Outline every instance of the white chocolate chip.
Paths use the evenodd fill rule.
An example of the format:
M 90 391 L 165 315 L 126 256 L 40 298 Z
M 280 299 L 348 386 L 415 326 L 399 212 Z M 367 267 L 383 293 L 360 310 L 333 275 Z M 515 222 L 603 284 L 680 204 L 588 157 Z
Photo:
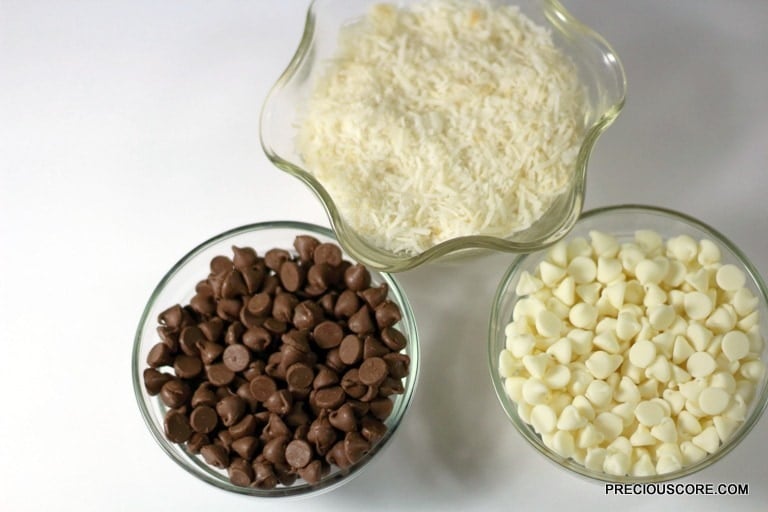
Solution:
M 573 277 L 569 276 L 564 278 L 553 292 L 553 295 L 557 298 L 564 304 L 568 306 L 573 306 L 575 302 L 576 292 L 575 293 L 576 287 Z
M 578 257 L 590 257 L 592 254 L 592 248 L 589 242 L 584 238 L 582 237 L 578 237 L 573 239 L 567 243 L 567 252 L 568 260 L 572 260 Z
M 686 330 L 686 335 L 692 346 L 697 351 L 704 351 L 708 347 L 713 335 L 711 331 L 698 322 L 690 322 Z
M 681 460 L 670 456 L 665 455 L 659 458 L 656 464 L 656 472 L 659 474 L 664 474 L 669 473 L 680 470 L 682 466 Z
M 587 449 L 584 463 L 585 467 L 593 471 L 602 471 L 607 452 L 606 448 L 596 447 L 591 447 Z
M 500 354 L 499 359 L 499 372 L 502 377 L 507 378 L 515 376 L 520 368 L 520 361 L 514 357 L 511 352 L 507 350 L 503 350 Z
M 735 432 L 741 423 L 741 422 L 727 416 L 715 416 L 713 419 L 713 424 L 718 434 L 718 436 L 723 443 L 729 440 Z
M 696 435 L 700 433 L 702 429 L 699 420 L 687 410 L 683 410 L 678 414 L 677 421 L 677 427 L 680 432 L 690 435 Z
M 628 376 L 623 376 L 620 381 L 614 394 L 614 398 L 621 403 L 638 403 L 641 399 L 640 393 L 636 384 Z
M 504 385 L 505 391 L 508 397 L 512 400 L 516 402 L 520 402 L 523 398 L 522 392 L 522 388 L 527 379 L 524 377 L 515 376 L 506 378 Z
M 588 422 L 587 418 L 583 417 L 578 409 L 572 405 L 567 405 L 561 413 L 557 421 L 557 429 L 570 431 L 580 429 L 586 426 Z
M 657 261 L 648 259 L 644 259 L 639 262 L 635 268 L 635 274 L 638 280 L 642 285 L 651 284 L 660 284 L 665 277 L 667 269 Z
M 706 327 L 716 333 L 725 333 L 733 329 L 736 324 L 737 320 L 735 313 L 730 311 L 724 306 L 731 306 L 729 305 L 723 305 L 716 308 L 707 319 L 705 323 Z
M 720 439 L 714 426 L 712 426 L 705 429 L 699 434 L 693 437 L 691 441 L 694 445 L 700 448 L 710 454 L 715 453 L 718 449 L 720 445 Z
M 691 355 L 688 359 L 686 367 L 689 373 L 696 378 L 709 376 L 715 370 L 716 366 L 714 358 L 708 353 L 699 351 Z
M 508 336 L 506 346 L 512 356 L 518 359 L 522 359 L 525 356 L 531 354 L 536 344 L 536 339 L 530 334 L 518 335 Z
M 623 268 L 621 263 L 618 259 L 611 257 L 607 257 L 601 256 L 597 262 L 597 271 L 596 278 L 600 283 L 607 284 L 612 282 L 622 275 Z
M 699 252 L 697 260 L 700 265 L 708 265 L 718 263 L 721 258 L 721 252 L 718 246 L 710 240 L 704 239 L 699 241 Z
M 550 389 L 559 390 L 565 388 L 571 380 L 571 371 L 567 366 L 560 364 L 548 368 L 543 378 L 544 382 Z M 572 400 L 569 396 L 568 403 Z
M 616 334 L 619 339 L 623 341 L 629 341 L 640 331 L 641 325 L 637 320 L 637 317 L 627 312 L 620 312 L 616 321 Z
M 715 277 L 717 285 L 722 289 L 728 291 L 736 291 L 743 288 L 746 282 L 746 276 L 742 270 L 733 264 L 725 264 L 718 269 Z
M 758 300 L 748 288 L 742 288 L 735 292 L 730 302 L 739 316 L 744 316 L 756 309 L 758 302 Z
M 599 350 L 592 353 L 585 362 L 587 368 L 596 379 L 604 379 L 614 372 L 621 364 L 623 360 L 622 356 L 615 354 L 611 354 Z
M 559 363 L 563 365 L 570 363 L 573 356 L 573 343 L 571 339 L 565 337 L 560 339 L 547 348 L 546 353 L 554 358 Z
M 600 431 L 606 441 L 610 442 L 620 435 L 624 428 L 622 418 L 611 412 L 602 412 L 596 416 L 593 424 L 598 431 Z
M 559 455 L 565 458 L 571 457 L 575 451 L 575 443 L 571 433 L 563 430 L 559 430 L 554 433 L 552 444 L 552 449 Z
M 638 404 L 635 410 L 635 415 L 638 421 L 642 424 L 649 427 L 659 424 L 664 417 L 665 417 L 664 410 L 658 403 L 647 401 L 643 401 Z
M 516 287 L 515 292 L 518 296 L 525 296 L 539 291 L 543 286 L 543 282 L 525 270 L 521 274 Z
M 585 393 L 585 397 L 594 405 L 596 409 L 601 409 L 607 406 L 611 401 L 613 397 L 613 390 L 609 384 L 602 380 L 593 380 L 587 387 Z
M 654 379 L 660 382 L 665 383 L 669 382 L 672 377 L 672 369 L 668 359 L 663 354 L 659 354 L 651 365 L 649 365 L 646 369 L 645 375 L 650 379 Z
M 546 310 L 542 310 L 537 313 L 535 319 L 535 325 L 539 334 L 545 337 L 554 337 L 559 336 L 562 328 L 562 321 L 553 313 Z
M 655 467 L 648 454 L 643 454 L 643 456 L 639 457 L 632 466 L 631 473 L 632 476 L 640 477 L 653 476 L 657 474 Z
M 522 395 L 525 402 L 532 405 L 541 404 L 546 404 L 551 396 L 551 391 L 542 381 L 536 378 L 529 378 L 524 384 L 522 388 Z
M 693 238 L 687 235 L 682 235 L 671 238 L 667 241 L 667 253 L 686 264 L 697 258 L 698 248 L 698 244 Z
M 692 319 L 697 320 L 704 320 L 712 311 L 713 305 L 712 301 L 708 295 L 702 292 L 690 292 L 685 295 L 684 300 L 684 306 L 686 314 Z
M 660 304 L 648 308 L 648 316 L 651 326 L 658 331 L 663 331 L 670 327 L 676 318 L 676 314 L 673 307 L 665 304 Z
M 683 456 L 683 463 L 687 465 L 691 465 L 696 463 L 702 460 L 707 456 L 707 452 L 703 450 L 691 442 L 689 441 L 684 441 L 680 446 L 681 451 Z
M 597 266 L 594 260 L 586 256 L 578 256 L 571 260 L 567 268 L 568 275 L 572 276 L 576 284 L 584 284 L 593 282 L 595 280 L 597 273 Z
M 686 275 L 684 280 L 696 291 L 700 292 L 704 292 L 708 291 L 709 287 L 710 278 L 709 273 L 706 269 L 702 268 L 687 274 Z
M 630 442 L 633 446 L 637 447 L 644 446 L 653 446 L 658 442 L 656 438 L 652 436 L 648 427 L 642 424 L 637 424 L 635 431 L 632 434 L 630 438 Z
M 765 365 L 762 361 L 758 360 L 754 360 L 745 362 L 740 366 L 739 371 L 742 376 L 749 380 L 753 382 L 757 382 L 761 380 L 765 372 Z
M 676 336 L 675 339 L 672 352 L 672 359 L 675 364 L 680 364 L 686 361 L 695 351 L 688 341 L 684 336 Z
M 567 245 L 564 240 L 560 240 L 549 248 L 547 255 L 548 261 L 558 266 L 563 267 L 567 266 L 568 258 L 567 249 Z
M 721 346 L 723 354 L 731 361 L 737 361 L 745 357 L 749 352 L 749 340 L 744 332 L 738 331 L 730 331 L 723 336 Z
M 596 325 L 598 313 L 595 307 L 585 302 L 581 302 L 573 306 L 570 310 L 568 318 L 572 325 L 581 329 L 593 329 Z
M 631 363 L 638 368 L 647 368 L 656 358 L 656 346 L 653 342 L 646 340 L 638 340 L 630 347 L 628 356 Z
M 651 427 L 650 432 L 653 437 L 664 443 L 675 443 L 678 438 L 678 432 L 674 420 L 668 416 L 661 419 L 659 423 Z
M 544 261 L 539 264 L 539 274 L 542 281 L 547 287 L 555 287 L 566 274 L 566 270 L 561 267 L 545 261 Z
M 579 448 L 588 449 L 599 445 L 605 440 L 604 436 L 592 423 L 587 423 L 582 430 L 579 431 L 577 439 Z
M 591 230 L 589 234 L 591 240 L 591 244 L 595 254 L 604 257 L 614 257 L 618 254 L 619 248 L 619 244 L 615 237 L 609 234 L 595 230 Z
M 626 475 L 630 468 L 630 459 L 626 454 L 619 452 L 612 452 L 608 451 L 603 464 L 603 471 L 608 474 L 620 476 Z
M 547 405 L 539 404 L 532 408 L 530 416 L 530 423 L 534 428 L 535 431 L 540 434 L 547 434 L 551 433 L 555 430 L 557 422 L 557 417 L 553 409 Z
M 658 251 L 662 247 L 663 241 L 661 237 L 657 232 L 650 230 L 637 230 L 634 237 L 635 241 L 642 249 L 645 253 L 652 254 Z
M 588 304 L 594 305 L 597 301 L 600 296 L 600 292 L 603 286 L 599 283 L 595 282 L 591 283 L 579 285 L 576 286 L 576 293 L 579 298 L 584 302 Z
M 611 354 L 615 354 L 619 352 L 619 343 L 613 331 L 614 330 L 608 330 L 599 334 L 594 337 L 593 342 L 594 346 Z

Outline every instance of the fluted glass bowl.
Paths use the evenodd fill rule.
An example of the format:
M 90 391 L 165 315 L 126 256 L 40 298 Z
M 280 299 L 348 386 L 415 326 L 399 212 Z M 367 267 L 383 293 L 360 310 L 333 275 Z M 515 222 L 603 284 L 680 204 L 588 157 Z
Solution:
M 389 288 L 389 299 L 398 305 L 402 314 L 402 320 L 394 326 L 407 337 L 407 344 L 403 352 L 410 357 L 410 373 L 403 381 L 404 393 L 392 396 L 394 405 L 391 414 L 384 422 L 388 428 L 381 440 L 360 460 L 344 471 L 333 466 L 330 473 L 313 486 L 299 478 L 292 486 L 279 485 L 269 490 L 238 486 L 230 482 L 226 472 L 206 464 L 200 456 L 190 453 L 184 445 L 170 442 L 164 435 L 164 415 L 168 409 L 157 396 L 150 396 L 144 386 L 143 375 L 149 351 L 159 340 L 156 330 L 158 314 L 174 304 L 187 304 L 195 292 L 195 285 L 207 276 L 211 259 L 218 255 L 231 255 L 231 246 L 252 247 L 261 255 L 271 248 L 291 249 L 295 236 L 302 234 L 313 236 L 321 242 L 337 242 L 332 232 L 325 228 L 299 222 L 279 221 L 246 225 L 220 234 L 194 248 L 169 270 L 154 290 L 142 314 L 135 336 L 132 355 L 132 372 L 133 386 L 139 409 L 151 435 L 166 454 L 182 468 L 202 481 L 227 491 L 258 497 L 307 497 L 328 491 L 348 482 L 365 468 L 390 441 L 411 403 L 419 369 L 419 340 L 412 309 L 401 287 L 393 276 L 370 269 L 372 287 L 385 282 Z M 352 260 L 348 254 L 343 254 L 345 259 Z
M 368 266 L 386 271 L 402 271 L 450 253 L 468 252 L 472 249 L 489 249 L 523 253 L 539 249 L 560 239 L 572 228 L 582 209 L 588 160 L 595 143 L 601 133 L 616 119 L 624 104 L 626 81 L 623 68 L 615 52 L 603 38 L 573 17 L 557 0 L 513 0 L 505 3 L 519 6 L 520 12 L 534 22 L 550 30 L 555 44 L 574 64 L 586 91 L 587 105 L 583 113 L 583 135 L 570 184 L 539 220 L 529 227 L 506 238 L 476 235 L 448 239 L 418 254 L 394 253 L 373 245 L 356 232 L 340 213 L 338 205 L 325 187 L 305 167 L 297 148 L 296 140 L 302 108 L 308 100 L 314 84 L 323 73 L 324 66 L 335 53 L 340 28 L 361 19 L 378 0 L 314 0 L 308 10 L 304 32 L 297 51 L 287 68 L 268 94 L 261 113 L 260 126 L 261 144 L 268 158 L 279 168 L 304 182 L 322 202 L 339 242 L 352 257 Z M 420 0 L 402 0 L 394 3 L 401 6 L 413 5 Z
M 515 305 L 521 297 L 516 294 L 516 286 L 522 273 L 527 271 L 533 275 L 537 265 L 547 256 L 547 249 L 517 257 L 502 278 L 493 302 L 489 330 L 489 363 L 492 382 L 499 401 L 505 413 L 514 426 L 529 444 L 557 465 L 571 472 L 597 481 L 631 483 L 659 482 L 678 479 L 690 475 L 710 466 L 726 455 L 744 439 L 760 419 L 768 402 L 768 376 L 765 371 L 762 378 L 756 385 L 754 397 L 748 407 L 745 420 L 731 436 L 718 450 L 698 462 L 669 473 L 645 477 L 617 476 L 591 470 L 569 458 L 564 458 L 545 445 L 533 428 L 521 418 L 516 403 L 506 394 L 504 382 L 499 369 L 499 357 L 506 344 L 505 328 L 512 319 Z M 757 270 L 742 251 L 723 235 L 708 225 L 681 213 L 653 207 L 633 205 L 623 205 L 592 210 L 583 214 L 565 241 L 569 241 L 577 237 L 589 238 L 589 232 L 595 230 L 613 235 L 620 243 L 632 241 L 635 231 L 645 229 L 655 230 L 664 240 L 683 234 L 691 236 L 696 240 L 708 239 L 715 243 L 721 252 L 722 264 L 730 263 L 740 268 L 746 276 L 746 288 L 758 299 L 759 329 L 764 340 L 768 329 L 768 288 Z M 760 358 L 766 362 L 766 352 L 763 348 Z

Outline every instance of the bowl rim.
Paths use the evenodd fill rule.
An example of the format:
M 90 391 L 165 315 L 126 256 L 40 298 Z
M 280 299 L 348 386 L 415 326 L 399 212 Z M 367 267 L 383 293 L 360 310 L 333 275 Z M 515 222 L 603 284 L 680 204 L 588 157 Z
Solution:
M 764 377 L 757 389 L 751 414 L 722 448 L 698 462 L 669 473 L 644 477 L 610 475 L 603 472 L 592 471 L 570 459 L 559 456 L 543 444 L 537 434 L 528 428 L 513 409 L 515 404 L 505 393 L 503 380 L 498 371 L 498 359 L 501 346 L 495 336 L 500 322 L 499 309 L 503 298 L 510 289 L 513 277 L 527 259 L 536 255 L 541 255 L 541 251 L 517 256 L 503 274 L 493 298 L 488 329 L 488 366 L 492 385 L 498 401 L 508 421 L 514 425 L 515 429 L 526 441 L 549 461 L 562 469 L 593 482 L 616 483 L 657 483 L 675 480 L 690 476 L 712 465 L 727 455 L 742 442 L 761 419 L 768 405 L 768 377 Z M 633 212 L 660 216 L 683 222 L 708 234 L 712 239 L 732 252 L 739 261 L 741 266 L 758 291 L 757 297 L 764 306 L 768 307 L 768 286 L 757 269 L 748 257 L 727 237 L 718 230 L 698 219 L 682 212 L 662 207 L 638 204 L 619 204 L 591 209 L 583 214 L 577 223 L 596 217 L 618 213 L 629 213 Z M 765 363 L 765 348 L 762 359 Z
M 283 72 L 270 89 L 263 102 L 259 117 L 259 138 L 263 152 L 276 167 L 301 181 L 319 200 L 340 245 L 356 260 L 372 268 L 387 272 L 398 272 L 410 269 L 448 254 L 466 250 L 485 249 L 516 253 L 525 253 L 537 250 L 553 244 L 567 235 L 582 211 L 589 158 L 599 137 L 616 119 L 623 109 L 626 99 L 627 82 L 625 69 L 617 53 L 604 37 L 572 15 L 558 0 L 539 0 L 535 2 L 542 10 L 548 23 L 547 28 L 560 33 L 565 25 L 599 46 L 605 62 L 609 62 L 618 88 L 617 98 L 585 129 L 573 175 L 574 189 L 567 192 L 571 197 L 570 211 L 555 223 L 548 233 L 532 241 L 516 241 L 513 234 L 506 238 L 488 235 L 469 235 L 447 239 L 416 254 L 394 253 L 373 245 L 365 240 L 344 220 L 336 203 L 327 190 L 317 179 L 299 164 L 286 159 L 273 150 L 266 134 L 267 118 L 272 115 L 270 107 L 274 98 L 291 82 L 309 56 L 314 41 L 317 13 L 322 0 L 312 0 L 306 12 L 304 29 L 297 49 Z
M 370 465 L 374 456 L 390 445 L 391 441 L 411 406 L 417 385 L 420 371 L 420 341 L 414 312 L 402 286 L 393 275 L 374 269 L 368 269 L 377 273 L 388 286 L 390 295 L 400 307 L 403 317 L 403 329 L 408 341 L 408 352 L 411 362 L 404 392 L 401 396 L 400 414 L 384 435 L 362 459 L 347 469 L 336 471 L 313 486 L 303 484 L 299 486 L 279 487 L 268 490 L 237 486 L 223 479 L 218 479 L 210 475 L 206 465 L 194 457 L 184 457 L 171 447 L 172 443 L 166 439 L 163 432 L 157 429 L 147 402 L 146 392 L 143 385 L 143 371 L 146 365 L 140 359 L 144 327 L 151 321 L 150 314 L 159 296 L 187 264 L 195 260 L 205 251 L 220 243 L 237 236 L 254 232 L 274 230 L 292 230 L 306 234 L 314 234 L 337 240 L 335 233 L 326 227 L 299 221 L 280 220 L 252 223 L 233 228 L 213 236 L 191 249 L 168 270 L 154 288 L 141 314 L 133 339 L 131 355 L 131 376 L 135 398 L 143 420 L 149 432 L 161 449 L 178 465 L 201 481 L 223 490 L 254 497 L 272 499 L 279 498 L 300 499 L 321 494 L 335 489 L 348 482 Z M 345 259 L 354 259 L 348 254 L 344 254 Z M 197 471 L 192 465 L 197 466 L 204 471 Z

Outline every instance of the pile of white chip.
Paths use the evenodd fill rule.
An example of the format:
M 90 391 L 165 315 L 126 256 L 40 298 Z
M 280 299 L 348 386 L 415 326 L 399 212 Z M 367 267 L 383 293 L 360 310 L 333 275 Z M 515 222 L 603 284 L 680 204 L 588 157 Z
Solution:
M 648 230 L 636 231 L 634 241 L 620 244 L 613 236 L 592 230 L 590 240 L 579 238 L 553 246 L 533 274 L 523 272 L 517 284 L 513 321 L 506 327 L 506 348 L 500 353 L 499 368 L 508 396 L 516 402 L 520 418 L 531 425 L 551 450 L 594 471 L 615 475 L 647 476 L 672 472 L 697 462 L 720 449 L 743 422 L 766 368 L 760 357 L 764 346 L 758 323 L 757 298 L 745 287 L 746 277 L 739 267 L 721 262 L 721 252 L 715 243 L 682 235 L 664 241 L 658 233 Z

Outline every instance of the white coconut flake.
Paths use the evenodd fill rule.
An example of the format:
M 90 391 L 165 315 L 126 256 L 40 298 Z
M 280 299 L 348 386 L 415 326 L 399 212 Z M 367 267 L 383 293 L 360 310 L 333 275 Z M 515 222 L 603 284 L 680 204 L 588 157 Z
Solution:
M 501 6 L 481 1 L 453 0 L 425 0 L 406 9 L 383 3 L 374 7 L 365 19 L 341 29 L 337 54 L 316 84 L 299 127 L 298 146 L 306 167 L 330 193 L 349 225 L 373 244 L 394 253 L 417 254 L 447 239 L 476 234 L 507 237 L 537 221 L 570 184 L 584 131 L 582 110 L 586 99 L 574 66 L 554 45 L 549 31 L 526 18 L 515 6 Z

